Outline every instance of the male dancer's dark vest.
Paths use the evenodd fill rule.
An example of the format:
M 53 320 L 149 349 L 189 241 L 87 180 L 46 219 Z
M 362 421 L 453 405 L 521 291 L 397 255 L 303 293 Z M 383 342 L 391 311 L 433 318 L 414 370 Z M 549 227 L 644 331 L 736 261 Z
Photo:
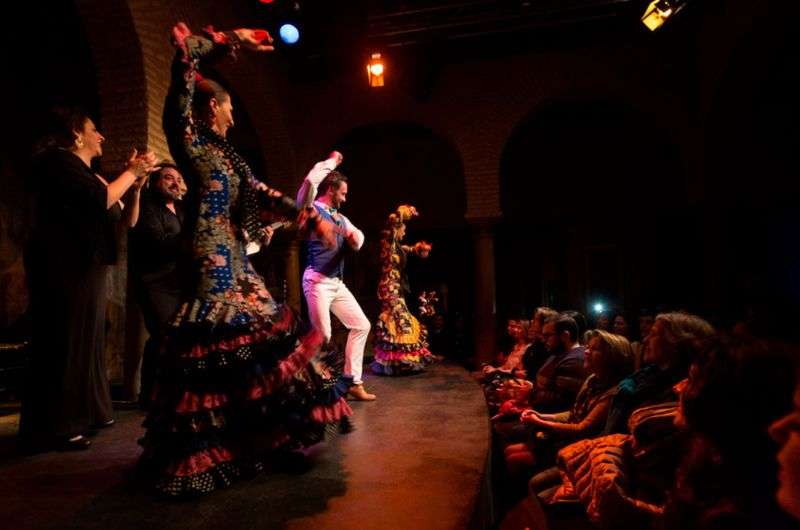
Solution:
M 328 277 L 342 279 L 344 266 L 344 257 L 346 249 L 344 236 L 337 232 L 335 236 L 336 238 L 336 246 L 332 248 L 326 247 L 323 241 L 313 233 L 304 243 L 304 251 L 306 266 L 311 268 L 315 271 Z M 343 225 L 341 219 L 335 220 L 327 210 L 315 204 L 314 206 L 317 210 L 322 218 L 340 227 Z

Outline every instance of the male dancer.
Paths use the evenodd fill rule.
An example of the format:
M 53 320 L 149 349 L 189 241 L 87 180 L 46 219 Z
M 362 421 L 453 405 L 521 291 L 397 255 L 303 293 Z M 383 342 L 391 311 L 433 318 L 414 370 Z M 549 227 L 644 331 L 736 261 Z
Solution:
M 307 303 L 311 325 L 322 333 L 327 342 L 331 337 L 331 311 L 349 330 L 345 353 L 345 375 L 352 376 L 354 385 L 349 392 L 354 399 L 365 401 L 375 400 L 376 396 L 367 392 L 363 387 L 362 374 L 364 349 L 370 328 L 370 322 L 343 281 L 344 256 L 349 247 L 357 251 L 364 243 L 364 234 L 338 211 L 346 200 L 348 186 L 346 176 L 334 170 L 343 160 L 342 154 L 334 150 L 326 161 L 317 163 L 305 178 L 297 196 L 298 207 L 314 206 L 320 217 L 336 225 L 335 245 L 331 247 L 317 235 L 311 234 L 303 244 L 308 265 L 303 274 L 303 290 Z

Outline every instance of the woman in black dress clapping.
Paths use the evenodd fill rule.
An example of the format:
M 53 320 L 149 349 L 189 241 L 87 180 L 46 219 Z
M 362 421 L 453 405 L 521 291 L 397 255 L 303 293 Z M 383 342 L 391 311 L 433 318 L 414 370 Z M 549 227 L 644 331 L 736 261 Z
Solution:
M 156 160 L 154 153 L 139 155 L 134 150 L 123 172 L 109 182 L 92 170 L 91 161 L 101 155 L 104 139 L 91 119 L 81 110 L 63 108 L 52 111 L 50 129 L 33 164 L 33 181 L 35 192 L 33 227 L 25 255 L 33 321 L 32 346 L 27 373 L 20 428 L 20 440 L 24 451 L 53 449 L 87 449 L 91 443 L 84 435 L 91 429 L 114 424 L 104 355 L 105 345 L 106 280 L 109 266 L 117 260 L 116 230 L 119 223 L 134 226 L 138 217 L 139 193 Z

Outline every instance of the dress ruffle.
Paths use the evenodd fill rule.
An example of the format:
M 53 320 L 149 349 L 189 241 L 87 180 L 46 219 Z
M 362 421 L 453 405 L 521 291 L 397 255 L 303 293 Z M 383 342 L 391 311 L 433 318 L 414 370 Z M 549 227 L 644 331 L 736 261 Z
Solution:
M 425 367 L 435 362 L 435 357 L 428 349 L 426 328 L 412 315 L 406 310 L 404 304 L 401 318 L 394 318 L 391 311 L 385 311 L 380 315 L 376 328 L 376 337 L 374 349 L 374 360 L 370 366 L 373 373 L 390 376 L 417 373 L 423 371 Z M 395 323 L 400 321 L 406 323 L 405 332 L 401 331 L 402 327 Z
M 180 307 L 166 331 L 151 412 L 145 421 L 146 433 L 140 442 L 144 449 L 140 464 L 140 472 L 164 494 L 175 497 L 200 495 L 228 485 L 238 476 L 248 476 L 268 466 L 275 454 L 320 442 L 326 431 L 344 430 L 349 409 L 341 398 L 349 383 L 320 352 L 320 338 L 312 334 L 299 341 L 304 332 L 292 311 L 276 303 L 248 260 L 243 235 L 249 218 L 267 211 L 283 216 L 269 204 L 261 205 L 252 202 L 259 184 L 246 162 L 224 138 L 193 117 L 192 104 L 200 62 L 234 50 L 237 39 L 234 33 L 207 32 L 210 38 L 190 34 L 185 24 L 178 24 L 173 33 L 178 49 L 171 80 L 175 95 L 165 113 L 165 123 L 169 123 L 170 146 L 176 158 L 193 167 L 197 213 L 193 229 L 193 296 Z
M 381 243 L 381 277 L 378 287 L 378 295 L 382 310 L 378 318 L 375 328 L 374 359 L 370 366 L 372 373 L 389 376 L 418 373 L 437 359 L 428 351 L 427 328 L 409 311 L 403 295 L 408 291 L 408 285 L 403 276 L 407 253 L 411 248 L 402 245 L 398 235 L 398 228 L 404 220 L 416 215 L 416 209 L 403 204 L 389 219 L 389 228 L 384 233 L 384 237 Z
M 348 404 L 344 399 L 340 399 L 334 405 L 320 405 L 313 408 L 311 412 L 311 417 L 317 422 L 322 424 L 327 423 L 337 422 L 352 415 L 352 410 Z
M 423 371 L 425 367 L 435 362 L 436 358 L 427 348 L 423 348 L 410 352 L 388 351 L 375 347 L 374 352 L 375 356 L 373 361 L 370 366 L 372 372 L 381 375 L 400 375 L 417 373 Z
M 246 327 L 204 323 L 181 324 L 169 337 L 153 409 L 144 424 L 148 431 L 140 443 L 145 449 L 141 464 L 146 473 L 154 475 L 157 491 L 171 497 L 197 496 L 228 485 L 239 476 L 248 476 L 264 466 L 275 452 L 300 448 L 321 441 L 327 432 L 348 431 L 351 411 L 344 398 L 353 380 L 338 374 L 330 364 L 333 354 L 320 355 L 321 336 L 313 331 L 297 340 L 298 326 L 292 313 L 280 306 L 273 322 L 255 316 Z M 180 351 L 197 351 L 201 346 L 205 352 L 203 357 L 181 356 Z M 259 454 L 251 454 L 255 446 Z

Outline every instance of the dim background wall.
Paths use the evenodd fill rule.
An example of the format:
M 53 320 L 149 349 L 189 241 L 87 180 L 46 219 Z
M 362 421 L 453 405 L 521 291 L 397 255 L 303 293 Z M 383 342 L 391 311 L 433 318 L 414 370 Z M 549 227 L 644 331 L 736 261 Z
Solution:
M 401 49 L 387 67 L 385 88 L 369 90 L 362 69 L 328 67 L 322 75 L 295 75 L 291 55 L 281 52 L 266 56 L 240 52 L 238 62 L 218 66 L 214 72 L 233 92 L 238 124 L 234 140 L 266 181 L 292 195 L 307 168 L 335 147 L 346 148 L 344 170 L 353 178 L 349 211 L 375 245 L 384 217 L 399 199 L 420 204 L 423 217 L 409 225 L 409 238 L 432 239 L 435 249 L 429 263 L 410 265 L 420 288 L 446 285 L 454 306 L 450 310 L 492 321 L 525 313 L 541 303 L 583 309 L 598 295 L 627 310 L 660 304 L 722 312 L 739 303 L 791 302 L 798 292 L 797 257 L 786 243 L 796 231 L 797 77 L 784 3 L 731 0 L 693 5 L 657 34 L 638 29 L 618 35 L 576 35 L 541 41 L 530 49 L 452 57 Z M 148 147 L 167 156 L 161 120 L 172 52 L 167 36 L 174 21 L 185 20 L 195 31 L 209 23 L 222 30 L 258 20 L 255 2 L 83 0 L 25 7 L 20 20 L 62 28 L 61 46 L 37 43 L 35 56 L 21 56 L 4 45 L 4 59 L 18 71 L 18 79 L 4 85 L 4 97 L 17 101 L 15 117 L 24 133 L 3 148 L 0 264 L 6 329 L 26 304 L 20 284 L 20 243 L 25 226 L 24 144 L 35 132 L 27 113 L 66 99 L 81 103 L 95 113 L 108 141 L 100 170 L 110 177 L 120 170 L 130 147 Z M 114 381 L 122 381 L 126 321 L 131 329 L 124 260 L 114 271 L 111 293 L 109 356 Z M 374 318 L 375 257 L 366 252 L 351 264 L 348 279 Z M 264 265 L 273 290 L 296 261 L 297 246 L 280 237 Z

